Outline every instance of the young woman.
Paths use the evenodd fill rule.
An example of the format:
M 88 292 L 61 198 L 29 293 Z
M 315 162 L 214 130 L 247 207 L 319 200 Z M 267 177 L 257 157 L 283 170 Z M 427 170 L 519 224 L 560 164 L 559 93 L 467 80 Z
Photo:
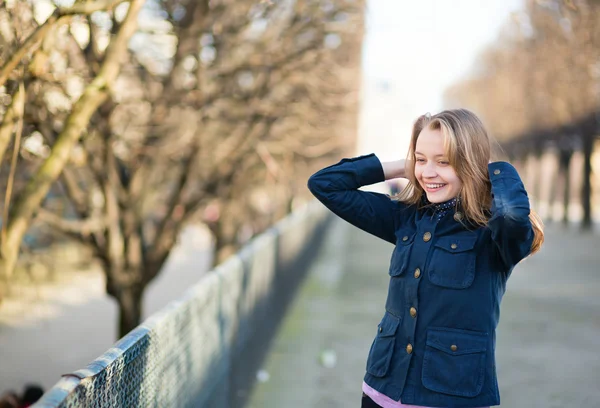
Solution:
M 363 385 L 362 407 L 487 407 L 500 404 L 495 361 L 495 332 L 499 319 L 500 303 L 509 277 L 516 264 L 539 249 L 543 241 L 542 224 L 530 210 L 528 196 L 514 167 L 505 162 L 490 163 L 491 141 L 481 121 L 470 111 L 459 109 L 419 117 L 413 127 L 408 159 L 381 163 L 374 154 L 345 160 L 319 171 L 310 178 L 308 185 L 312 193 L 334 213 L 359 228 L 395 245 L 389 270 L 390 280 L 385 310 L 369 353 Z M 396 178 L 408 178 L 408 185 L 395 199 L 379 193 L 360 191 L 359 187 Z

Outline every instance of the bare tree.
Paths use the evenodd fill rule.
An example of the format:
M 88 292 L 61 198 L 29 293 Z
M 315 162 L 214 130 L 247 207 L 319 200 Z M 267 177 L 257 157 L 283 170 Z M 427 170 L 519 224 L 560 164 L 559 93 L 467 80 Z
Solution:
M 482 53 L 473 72 L 473 78 L 456 84 L 447 91 L 446 100 L 449 105 L 464 104 L 479 112 L 501 140 L 507 140 L 540 130 L 572 123 L 598 110 L 600 106 L 600 95 L 598 91 L 597 54 L 600 31 L 597 23 L 600 11 L 598 2 L 587 0 L 554 0 L 541 2 L 528 1 L 525 10 L 514 14 L 507 23 L 497 43 Z
M 9 216 L 3 223 L 4 231 L 0 245 L 0 274 L 4 281 L 9 279 L 14 269 L 22 239 L 29 226 L 36 211 L 40 206 L 52 184 L 59 176 L 66 164 L 73 148 L 87 126 L 91 117 L 107 97 L 110 88 L 118 75 L 122 60 L 127 51 L 127 45 L 137 26 L 137 17 L 144 2 L 143 0 L 134 0 L 129 3 L 128 11 L 117 32 L 107 49 L 98 73 L 86 87 L 79 99 L 75 102 L 62 130 L 57 136 L 49 155 L 22 191 L 20 191 L 10 209 Z M 39 33 L 48 33 L 52 27 L 64 15 L 70 16 L 78 12 L 82 14 L 100 10 L 103 6 L 106 10 L 120 2 L 100 1 L 96 4 L 76 5 L 74 10 L 57 11 L 49 19 L 50 23 L 44 24 L 19 45 L 13 55 L 23 55 L 36 47 L 43 38 Z M 4 64 L 2 77 L 8 77 L 3 71 L 15 64 L 12 59 Z
M 600 2 L 593 0 L 552 0 L 538 1 L 528 0 L 524 11 L 515 13 L 496 44 L 485 52 L 479 60 L 476 70 L 476 78 L 455 84 L 446 94 L 446 100 L 449 105 L 463 104 L 479 112 L 498 138 L 522 155 L 530 153 L 539 154 L 547 143 L 552 143 L 560 149 L 561 178 L 568 187 L 568 171 L 570 156 L 575 148 L 582 150 L 584 161 L 582 195 L 583 213 L 582 226 L 589 229 L 592 223 L 591 194 L 592 153 L 595 139 L 598 134 L 598 114 L 600 110 L 600 66 L 598 60 L 598 50 L 600 46 Z M 566 215 L 569 199 L 568 190 L 565 186 L 563 202 Z
M 142 23 L 132 39 L 128 55 L 110 93 L 88 119 L 84 138 L 74 143 L 71 158 L 61 170 L 59 185 L 76 217 L 68 217 L 44 208 L 36 208 L 37 219 L 93 249 L 106 274 L 107 292 L 116 299 L 120 308 L 119 334 L 124 334 L 140 323 L 141 299 L 146 285 L 159 274 L 183 227 L 191 221 L 204 221 L 214 234 L 218 261 L 235 251 L 243 240 L 264 229 L 291 209 L 294 198 L 304 193 L 305 178 L 320 158 L 351 149 L 356 126 L 363 2 L 339 0 L 296 2 L 290 1 L 166 0 L 149 2 L 144 10 L 148 24 Z M 99 50 L 107 28 L 89 19 L 79 21 L 91 32 L 88 44 L 68 47 L 69 61 L 82 78 L 95 77 L 106 58 Z M 32 113 L 28 123 L 54 151 L 63 134 L 50 124 L 47 116 Z M 125 26 L 111 14 L 113 33 Z

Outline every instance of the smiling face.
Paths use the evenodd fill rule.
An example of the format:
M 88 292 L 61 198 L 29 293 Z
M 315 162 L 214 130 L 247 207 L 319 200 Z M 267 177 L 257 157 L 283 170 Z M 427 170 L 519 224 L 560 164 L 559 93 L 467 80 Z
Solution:
M 420 133 L 417 139 L 415 149 L 415 153 L 414 174 L 417 181 L 425 192 L 428 200 L 432 203 L 442 203 L 458 196 L 462 187 L 462 183 L 451 164 L 445 148 L 444 136 L 439 129 L 433 130 L 426 126 Z

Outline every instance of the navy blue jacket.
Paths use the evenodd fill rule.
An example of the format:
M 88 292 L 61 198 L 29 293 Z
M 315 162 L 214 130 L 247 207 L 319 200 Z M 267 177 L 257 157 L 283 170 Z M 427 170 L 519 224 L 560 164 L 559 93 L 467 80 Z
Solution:
M 364 381 L 371 387 L 393 399 L 408 404 L 433 407 L 476 407 L 500 405 L 495 362 L 495 331 L 499 320 L 500 304 L 508 278 L 514 266 L 530 253 L 534 233 L 529 218 L 529 201 L 521 180 L 513 166 L 504 162 L 491 163 L 488 167 L 492 188 L 491 217 L 487 226 L 471 227 L 459 209 L 450 211 L 438 221 L 429 210 L 390 199 L 387 195 L 359 190 L 359 187 L 385 181 L 380 160 L 372 154 L 342 161 L 319 171 L 308 180 L 309 190 L 331 211 L 355 226 L 395 245 L 389 269 L 390 281 L 385 311 L 369 353 Z

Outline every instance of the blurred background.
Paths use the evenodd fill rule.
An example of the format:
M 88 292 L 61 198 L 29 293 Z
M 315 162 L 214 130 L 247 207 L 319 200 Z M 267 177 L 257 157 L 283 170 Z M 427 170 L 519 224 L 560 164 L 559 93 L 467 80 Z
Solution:
M 6 0 L 0 2 L 0 218 L 0 394 L 13 390 L 20 396 L 28 383 L 50 388 L 62 374 L 86 365 L 147 317 L 157 311 L 255 236 L 310 199 L 305 182 L 314 171 L 348 156 L 374 152 L 384 161 L 405 157 L 412 124 L 418 115 L 461 106 L 476 111 L 498 142 L 497 157 L 513 162 L 523 177 L 534 207 L 549 225 L 562 225 L 592 234 L 600 216 L 600 2 L 596 0 L 306 0 Z

